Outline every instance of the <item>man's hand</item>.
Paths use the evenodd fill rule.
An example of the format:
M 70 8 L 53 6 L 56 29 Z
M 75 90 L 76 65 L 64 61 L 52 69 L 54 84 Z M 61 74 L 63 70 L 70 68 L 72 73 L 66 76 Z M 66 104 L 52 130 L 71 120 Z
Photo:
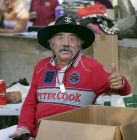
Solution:
M 24 134 L 26 134 L 26 131 L 22 129 L 18 129 L 18 127 L 15 132 L 10 135 L 9 134 L 9 138 L 12 138 L 19 137 Z
M 116 72 L 116 67 L 114 63 L 112 65 L 112 73 L 110 77 L 109 78 L 110 88 L 115 90 L 122 89 L 124 86 L 124 81 L 123 76 L 119 73 Z

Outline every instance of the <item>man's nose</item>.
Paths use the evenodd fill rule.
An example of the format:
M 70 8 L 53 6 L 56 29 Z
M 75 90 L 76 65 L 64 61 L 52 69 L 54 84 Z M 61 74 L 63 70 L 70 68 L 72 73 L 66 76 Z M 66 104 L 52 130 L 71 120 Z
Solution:
M 63 45 L 68 45 L 69 44 L 69 40 L 68 36 L 65 36 L 63 40 Z

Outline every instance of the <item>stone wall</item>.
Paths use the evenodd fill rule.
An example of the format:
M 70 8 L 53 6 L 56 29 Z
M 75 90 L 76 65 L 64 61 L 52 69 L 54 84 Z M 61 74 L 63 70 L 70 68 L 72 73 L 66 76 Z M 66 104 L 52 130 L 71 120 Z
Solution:
M 9 85 L 13 82 L 17 81 L 21 78 L 22 78 L 26 77 L 30 83 L 34 67 L 37 62 L 38 61 L 46 56 L 52 55 L 50 54 L 52 53 L 48 50 L 44 48 L 39 45 L 36 39 L 30 38 L 16 37 L 4 36 L 0 36 L 0 79 L 5 79 L 7 84 L 8 85 Z

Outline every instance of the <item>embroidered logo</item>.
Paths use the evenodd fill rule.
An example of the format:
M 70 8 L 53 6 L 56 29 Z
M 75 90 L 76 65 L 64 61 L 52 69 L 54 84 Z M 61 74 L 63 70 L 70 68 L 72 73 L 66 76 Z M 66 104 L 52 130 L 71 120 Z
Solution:
M 76 84 L 80 82 L 80 74 L 79 73 L 75 71 L 76 72 L 72 72 L 69 77 L 69 82 L 72 84 Z
M 68 24 L 70 24 L 72 22 L 72 18 L 68 16 L 67 18 L 66 16 L 64 21 Z

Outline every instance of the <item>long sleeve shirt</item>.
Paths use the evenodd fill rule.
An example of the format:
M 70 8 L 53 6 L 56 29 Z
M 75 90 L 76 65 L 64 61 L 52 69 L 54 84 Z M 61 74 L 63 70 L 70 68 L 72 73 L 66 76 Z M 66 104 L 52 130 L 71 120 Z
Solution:
M 115 91 L 110 88 L 109 81 L 108 79 L 112 73 L 103 65 L 97 61 L 81 53 L 80 53 L 73 63 L 66 67 L 62 69 L 55 65 L 54 59 L 50 57 L 41 60 L 36 66 L 34 70 L 31 86 L 25 101 L 22 107 L 21 113 L 18 125 L 18 128 L 22 128 L 29 132 L 34 136 L 35 136 L 37 132 L 38 120 L 44 117 L 55 114 L 63 112 L 92 104 L 97 96 L 103 93 L 109 93 L 116 92 L 122 95 L 126 95 L 130 93 L 131 89 L 126 78 L 124 78 L 125 82 L 124 86 L 122 89 Z M 63 92 L 59 89 L 63 86 Z

